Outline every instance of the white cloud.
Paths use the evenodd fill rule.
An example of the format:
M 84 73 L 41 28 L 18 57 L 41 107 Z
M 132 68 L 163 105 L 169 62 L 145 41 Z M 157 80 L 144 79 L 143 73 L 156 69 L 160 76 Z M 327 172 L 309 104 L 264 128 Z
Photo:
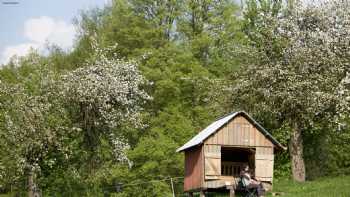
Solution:
M 71 47 L 75 33 L 74 26 L 63 21 L 57 20 L 53 20 L 55 19 L 45 16 L 37 18 L 33 18 L 26 21 L 24 27 L 24 33 L 27 38 L 32 41 L 39 43 L 44 44 L 46 41 L 50 43 L 54 43 L 64 48 Z
M 0 63 L 6 63 L 13 55 L 22 56 L 28 53 L 30 48 L 38 49 L 39 51 L 43 50 L 46 43 L 50 43 L 55 44 L 64 49 L 70 49 L 72 46 L 75 34 L 75 29 L 73 25 L 66 22 L 62 20 L 57 20 L 47 16 L 43 16 L 41 17 L 28 19 L 24 24 L 24 30 L 23 34 L 29 41 L 21 44 L 10 46 L 5 47 L 0 57 Z
M 24 26 L 24 34 L 29 40 L 40 43 L 44 43 L 47 38 L 53 33 L 53 29 L 55 28 L 55 23 L 53 19 L 49 17 L 45 16 L 42 16 L 44 17 L 28 19 L 25 23 Z
M 30 50 L 31 48 L 36 49 L 39 47 L 36 43 L 24 43 L 22 44 L 11 46 L 6 47 L 2 53 L 0 61 L 0 65 L 2 63 L 7 63 L 10 59 L 11 57 L 15 55 L 19 56 L 23 56 L 27 54 Z

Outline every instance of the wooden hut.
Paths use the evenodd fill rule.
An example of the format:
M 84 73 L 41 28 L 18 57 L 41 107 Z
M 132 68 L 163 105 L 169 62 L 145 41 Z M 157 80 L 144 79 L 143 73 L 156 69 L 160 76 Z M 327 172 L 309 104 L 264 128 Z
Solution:
M 176 151 L 185 153 L 185 168 L 184 191 L 189 193 L 191 197 L 193 192 L 200 192 L 202 197 L 206 191 L 221 189 L 229 189 L 232 196 L 234 195 L 234 190 L 241 170 L 244 165 L 249 165 L 254 172 L 256 178 L 262 181 L 266 188 L 272 188 L 274 156 L 274 151 L 286 149 L 268 132 L 250 116 L 245 112 L 241 111 L 232 113 L 221 118 L 212 123 Z

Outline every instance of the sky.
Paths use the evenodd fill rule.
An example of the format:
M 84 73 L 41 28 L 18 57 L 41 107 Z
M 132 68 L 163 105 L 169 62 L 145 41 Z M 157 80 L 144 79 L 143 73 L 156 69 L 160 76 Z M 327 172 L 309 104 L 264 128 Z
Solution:
M 82 10 L 86 10 L 98 7 L 101 8 L 105 5 L 110 3 L 112 0 L 0 0 L 0 65 L 8 62 L 9 58 L 14 55 L 22 56 L 26 54 L 30 48 L 38 49 L 39 52 L 43 52 L 47 43 L 55 44 L 66 50 L 71 49 L 76 34 L 76 30 L 73 24 L 74 17 L 77 17 Z M 302 0 L 305 2 L 314 2 L 319 0 Z M 237 2 L 241 2 L 241 0 L 234 0 Z
M 0 65 L 7 62 L 12 55 L 17 55 L 21 56 L 26 54 L 31 47 L 43 52 L 45 44 L 49 43 L 53 43 L 67 50 L 71 49 L 75 38 L 76 30 L 73 24 L 73 18 L 79 16 L 80 11 L 98 7 L 101 8 L 106 4 L 108 4 L 109 0 L 0 0 Z

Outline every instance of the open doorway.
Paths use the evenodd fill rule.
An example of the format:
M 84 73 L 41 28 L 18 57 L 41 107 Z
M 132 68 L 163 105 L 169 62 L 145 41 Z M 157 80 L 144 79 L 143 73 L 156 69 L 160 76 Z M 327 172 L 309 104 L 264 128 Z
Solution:
M 253 148 L 247 148 L 227 147 L 221 147 L 221 175 L 224 176 L 230 176 L 239 177 L 241 171 L 245 165 L 249 165 L 250 169 L 255 169 L 255 149 Z

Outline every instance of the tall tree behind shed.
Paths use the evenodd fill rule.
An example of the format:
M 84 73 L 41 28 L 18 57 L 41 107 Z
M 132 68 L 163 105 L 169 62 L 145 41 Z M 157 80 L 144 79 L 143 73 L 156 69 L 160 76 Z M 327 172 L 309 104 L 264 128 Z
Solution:
M 309 6 L 298 5 L 292 11 L 285 15 L 262 11 L 256 14 L 263 19 L 259 21 L 264 28 L 259 28 L 253 34 L 260 39 L 259 45 L 248 46 L 245 51 L 245 56 L 249 66 L 237 77 L 237 84 L 233 91 L 234 103 L 248 104 L 251 110 L 260 113 L 270 113 L 283 125 L 289 129 L 289 150 L 291 158 L 293 178 L 298 181 L 305 181 L 306 174 L 303 153 L 303 134 L 318 121 L 326 121 L 330 124 L 339 122 L 343 114 L 348 108 L 348 85 L 349 81 L 347 77 L 350 47 L 344 43 L 350 43 L 350 28 L 347 22 L 350 18 L 349 3 L 341 1 L 332 2 Z M 259 8 L 262 4 L 254 4 Z

